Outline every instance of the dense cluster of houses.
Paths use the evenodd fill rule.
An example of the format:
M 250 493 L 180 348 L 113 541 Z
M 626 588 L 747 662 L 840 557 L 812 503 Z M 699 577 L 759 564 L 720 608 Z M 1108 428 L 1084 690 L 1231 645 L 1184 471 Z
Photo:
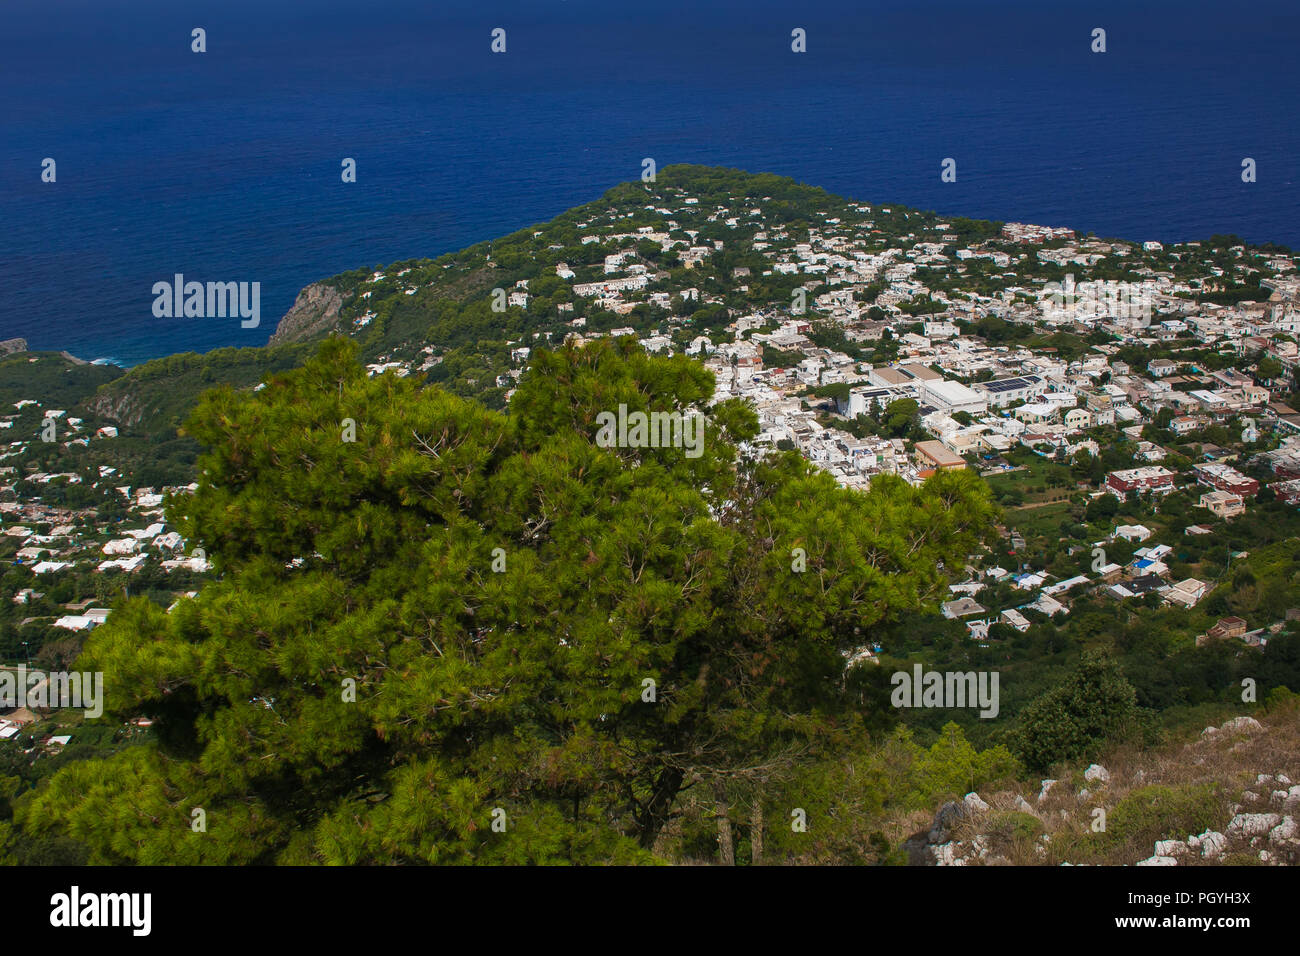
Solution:
M 1140 465 L 1108 473 L 1098 495 L 1165 494 L 1177 488 L 1180 476 L 1160 463 L 1166 450 L 1142 439 L 1143 428 L 1160 417 L 1177 436 L 1228 423 L 1278 434 L 1281 446 L 1263 456 L 1277 479 L 1269 485 L 1280 500 L 1300 505 L 1300 413 L 1279 401 L 1280 388 L 1299 365 L 1300 283 L 1291 257 L 1234 247 L 1226 270 L 1193 242 L 1174 247 L 1083 238 L 1066 229 L 1008 222 L 993 239 L 966 243 L 947 221 L 864 204 L 851 205 L 852 219 L 814 213 L 810 229 L 797 235 L 763 221 L 765 198 L 707 203 L 679 188 L 666 188 L 645 208 L 659 217 L 656 225 L 629 226 L 617 207 L 577 223 L 583 245 L 602 244 L 603 264 L 548 266 L 572 297 L 626 317 L 644 303 L 658 307 L 655 328 L 625 326 L 596 334 L 569 301 L 558 305 L 564 337 L 579 344 L 599 335 L 634 336 L 650 353 L 695 355 L 714 373 L 717 398 L 742 397 L 755 407 L 761 428 L 753 447 L 792 447 L 847 487 L 866 488 L 877 474 L 894 474 L 915 485 L 938 470 L 985 466 L 1019 445 L 1046 456 L 1099 455 L 1097 429 L 1110 429 L 1136 443 Z M 76 564 L 132 572 L 155 560 L 165 569 L 207 567 L 162 520 L 161 492 L 124 486 L 116 489 L 129 509 L 128 527 L 98 527 L 92 511 L 60 509 L 35 500 L 0 501 L 0 533 L 21 538 L 18 559 L 41 575 Z M 956 586 L 943 614 L 969 622 L 977 638 L 993 623 L 976 600 L 980 588 L 1009 577 L 1027 600 L 995 618 L 1021 631 L 1030 626 L 1024 612 L 1067 613 L 1071 594 L 1098 589 L 1120 599 L 1157 592 L 1165 602 L 1191 608 L 1205 595 L 1204 582 L 1168 580 L 1164 544 L 1140 549 L 1132 563 L 1057 582 L 1031 570 L 988 569 Z M 737 266 L 724 277 L 732 291 L 746 293 L 758 275 L 806 278 L 793 300 L 729 312 L 723 333 L 692 333 L 690 316 L 672 314 L 677 303 L 719 307 L 714 261 L 720 252 L 737 248 L 760 257 L 765 267 Z M 1261 486 L 1234 467 L 1231 453 L 1209 449 L 1194 471 L 1201 506 L 1222 519 L 1240 515 Z M 1109 333 L 1109 340 L 1070 360 L 1051 349 L 1005 344 L 973 333 L 987 319 L 1077 334 Z M 903 399 L 915 400 L 926 441 L 856 435 L 841 425 Z M 891 341 L 888 361 L 868 363 L 814 343 L 814 322 L 832 324 L 857 346 Z M 1283 370 L 1276 380 L 1231 369 L 1204 369 L 1178 355 L 1208 348 L 1240 357 L 1244 367 L 1268 358 Z M 559 340 L 556 333 L 535 332 L 529 340 L 509 342 L 510 368 L 496 375 L 496 387 L 513 390 L 537 345 Z M 384 355 L 368 367 L 370 374 L 426 372 L 442 359 L 430 343 L 411 359 Z M 1214 305 L 1200 295 L 1262 273 L 1261 300 Z M 112 440 L 112 427 L 87 434 L 81 421 L 50 408 L 65 444 Z M 1140 280 L 1120 287 L 1086 278 L 1100 263 L 1129 260 Z M 19 476 L 2 462 L 23 452 L 25 437 L 0 454 L 0 482 L 85 481 L 76 474 Z M 404 296 L 420 291 L 407 270 L 371 276 L 360 307 L 374 310 L 373 290 L 395 280 Z M 503 292 L 508 307 L 528 310 L 540 283 L 521 278 Z M 1025 263 L 1080 270 L 1057 284 L 1022 278 Z M 685 268 L 674 277 L 637 255 L 647 242 Z M 55 626 L 81 631 L 103 620 L 98 608 L 63 616 Z M 1160 349 L 1143 367 L 1132 367 L 1118 356 L 1123 345 Z M 839 385 L 834 416 L 809 391 Z M 1124 525 L 1112 537 L 1141 542 L 1142 527 Z M 368 310 L 351 320 L 356 332 L 377 317 Z M 960 294 L 933 281 L 935 274 L 955 278 Z M 97 482 L 112 484 L 113 468 L 103 468 Z M 713 238 L 723 229 L 736 230 L 734 240 Z M 12 427 L 14 415 L 0 416 L 0 429 Z M 1191 263 L 1196 279 L 1173 265 Z
M 980 569 L 970 566 L 967 578 L 948 587 L 953 597 L 940 605 L 943 617 L 963 622 L 972 640 L 988 641 L 990 628 L 999 623 L 1025 633 L 1032 625 L 1032 619 L 1023 612 L 1034 611 L 1049 617 L 1070 614 L 1070 605 L 1082 595 L 1096 594 L 1118 601 L 1155 594 L 1163 604 L 1192 609 L 1212 590 L 1212 583 L 1192 578 L 1174 579 L 1164 559 L 1174 550 L 1167 544 L 1138 548 L 1126 564 L 1097 562 L 1091 572 L 1058 579 L 1045 572 L 1028 569 L 1015 573 L 999 567 Z M 1215 640 L 1238 638 L 1251 645 L 1263 645 L 1284 626 L 1280 621 L 1248 632 L 1245 621 L 1229 617 L 1197 638 L 1198 645 Z M 1022 603 L 993 614 L 975 598 L 987 587 L 1009 581 L 1015 590 L 1026 592 Z M 1118 540 L 1144 541 L 1153 531 L 1140 525 L 1116 527 L 1109 537 L 1095 543 L 1098 548 Z M 1300 610 L 1288 612 L 1288 620 L 1300 618 Z
M 1287 375 L 1298 364 L 1293 335 L 1300 330 L 1300 281 L 1289 257 L 1269 257 L 1268 301 L 1224 306 L 1197 303 L 1193 294 L 1227 279 L 1217 266 L 1199 280 L 1181 281 L 1169 272 L 1143 266 L 1129 298 L 1140 298 L 1145 311 L 1135 315 L 1069 275 L 1061 293 L 1020 285 L 1014 273 L 1014 254 L 1087 270 L 1103 260 L 1165 251 L 1159 243 L 1136 244 L 1077 238 L 1072 230 L 1008 223 L 996 240 L 964 247 L 947 222 L 928 223 L 883 247 L 875 216 L 890 216 L 892 209 L 859 204 L 852 224 L 829 215 L 798 242 L 780 228 L 761 229 L 745 241 L 770 262 L 765 274 L 808 275 L 809 309 L 837 324 L 849 340 L 861 343 L 892 336 L 899 345 L 899 360 L 887 366 L 867 366 L 836 350 L 816 347 L 810 337 L 811 315 L 782 302 L 735 317 L 723 336 L 696 335 L 683 351 L 701 358 L 715 371 L 718 396 L 748 398 L 761 416 L 760 444 L 789 442 L 847 486 L 863 487 L 874 473 L 891 472 L 917 482 L 938 467 L 962 467 L 952 457 L 1003 453 L 1019 443 L 1047 454 L 1098 451 L 1087 431 L 1112 425 L 1134 439 L 1162 408 L 1171 409 L 1175 434 L 1243 417 L 1286 434 L 1300 434 L 1300 413 L 1275 401 L 1269 388 L 1233 369 L 1209 371 L 1168 359 L 1153 359 L 1145 369 L 1131 368 L 1114 356 L 1121 345 L 1184 341 L 1191 347 L 1215 346 L 1277 359 Z M 697 230 L 682 230 L 677 218 L 704 214 L 698 198 L 682 194 L 654 210 L 665 222 L 620 233 L 616 213 L 581 224 L 593 230 L 582 242 L 624 241 L 629 248 L 606 257 L 601 280 L 573 285 L 573 291 L 623 315 L 647 300 L 665 307 L 674 295 L 699 300 L 699 288 L 655 290 L 664 277 L 636 261 L 631 245 L 644 239 L 678 251 L 685 266 L 702 270 L 725 241 L 697 242 Z M 823 427 L 799 394 L 810 388 L 843 383 L 850 389 L 839 411 L 850 417 L 906 397 L 920 402 L 925 427 L 940 445 L 906 450 L 896 441 L 855 438 L 843 430 Z M 1075 361 L 1063 361 L 1051 351 L 992 344 L 961 332 L 962 324 L 991 316 L 1013 323 L 1043 323 L 1081 334 L 1103 329 L 1118 338 Z M 1009 270 L 998 294 L 950 296 L 923 283 L 919 269 L 961 270 L 980 258 Z M 763 214 L 760 203 L 717 204 L 705 221 L 735 227 Z M 637 337 L 650 352 L 673 352 L 674 338 L 657 332 Z M 942 312 L 916 316 L 901 307 L 919 298 L 937 302 Z M 1197 256 L 1200 245 L 1190 242 L 1167 252 L 1174 259 Z M 799 352 L 798 364 L 770 361 L 773 352 Z M 571 338 L 581 343 L 592 336 L 576 318 Z M 730 277 L 744 291 L 751 274 L 746 267 Z M 571 279 L 574 271 L 562 262 L 555 274 Z M 638 336 L 631 327 L 608 333 Z M 884 287 L 868 303 L 866 290 Z M 1244 263 L 1245 248 L 1230 251 Z M 1148 446 L 1152 462 L 1163 453 Z M 923 335 L 909 331 L 920 320 Z
M 1018 443 L 1049 454 L 1096 450 L 1086 431 L 1113 426 L 1134 437 L 1164 407 L 1173 412 L 1172 431 L 1182 435 L 1216 422 L 1245 418 L 1288 434 L 1300 434 L 1300 413 L 1274 400 L 1269 388 L 1237 370 L 1203 370 L 1171 358 L 1153 358 L 1145 368 L 1130 368 L 1115 356 L 1121 345 L 1211 347 L 1275 359 L 1288 376 L 1300 360 L 1293 340 L 1300 329 L 1300 285 L 1292 258 L 1233 247 L 1231 270 L 1207 263 L 1197 279 L 1178 278 L 1172 265 L 1201 262 L 1201 244 L 1132 243 L 1079 237 L 1069 229 L 1010 222 L 991 240 L 964 244 L 950 224 L 903 212 L 903 224 L 890 206 L 852 205 L 853 218 L 823 213 L 804 236 L 763 221 L 765 198 L 713 203 L 673 186 L 657 192 L 646 210 L 658 217 L 657 225 L 625 226 L 627 213 L 614 206 L 579 223 L 581 243 L 620 247 L 604 257 L 600 278 L 582 283 L 566 261 L 554 266 L 555 275 L 571 284 L 572 295 L 624 316 L 645 302 L 670 311 L 673 300 L 719 305 L 724 298 L 681 283 L 640 260 L 635 248 L 647 242 L 676 255 L 688 271 L 712 271 L 713 257 L 725 248 L 740 248 L 766 259 L 765 275 L 806 276 L 807 310 L 783 301 L 734 316 L 724 335 L 695 335 L 681 351 L 703 358 L 716 373 L 719 397 L 742 396 L 759 410 L 765 443 L 790 442 L 848 486 L 859 486 L 873 474 L 890 470 L 916 482 L 939 463 L 926 454 L 904 453 L 892 442 L 853 437 L 818 425 L 815 414 L 794 397 L 807 388 L 843 383 L 850 388 L 840 412 L 851 417 L 905 397 L 921 403 L 927 431 L 957 456 L 1003 453 Z M 1075 361 L 1064 361 L 1052 351 L 994 344 L 962 332 L 963 325 L 990 318 L 1084 334 L 1101 330 L 1116 337 Z M 838 351 L 816 347 L 810 338 L 812 314 L 836 324 L 850 341 L 869 344 L 889 335 L 899 346 L 899 360 L 887 366 L 867 366 Z M 578 317 L 569 321 L 568 336 L 579 344 L 599 334 L 636 336 L 646 350 L 668 354 L 680 348 L 681 336 L 629 327 L 596 334 Z M 1254 271 L 1263 272 L 1266 301 L 1220 306 L 1196 297 Z M 925 281 L 936 271 L 958 279 L 978 262 L 998 270 L 998 291 L 947 293 Z M 1113 295 L 1115 283 L 1088 282 L 1086 275 L 1098 262 L 1132 260 L 1140 278 Z M 1079 269 L 1082 279 L 1048 284 L 1021 279 L 1016 264 L 1028 261 Z M 497 387 L 511 388 L 525 369 L 530 343 L 514 343 L 511 369 L 498 376 Z M 753 271 L 740 266 L 725 277 L 736 291 L 747 292 Z M 737 240 L 702 239 L 700 226 L 736 229 Z M 510 291 L 510 303 L 527 308 L 529 280 L 522 279 Z M 801 353 L 797 365 L 772 361 L 774 351 Z M 688 316 L 669 316 L 666 325 L 679 333 L 690 325 Z M 406 370 L 406 362 L 379 362 L 370 371 Z M 906 307 L 915 302 L 933 303 L 920 315 Z M 429 353 L 421 370 L 438 360 Z
M 115 484 L 121 480 L 115 467 L 99 465 L 97 477 L 76 472 L 52 473 L 22 471 L 14 464 L 0 464 L 0 534 L 17 544 L 12 563 L 28 567 L 40 579 L 74 568 L 93 573 L 117 571 L 133 575 L 152 562 L 166 572 L 177 570 L 206 571 L 210 566 L 203 554 L 186 554 L 182 535 L 167 528 L 163 506 L 166 493 L 191 493 L 198 485 L 157 489 Z M 45 441 L 47 436 L 66 448 L 116 438 L 117 430 L 109 425 L 90 433 L 81 419 L 69 417 L 60 409 L 41 409 L 37 399 L 24 399 L 15 404 L 15 412 L 0 417 L 0 427 L 11 428 L 20 410 L 36 405 L 45 422 L 56 421 L 57 430 L 30 436 L 17 436 L 0 451 L 0 462 L 20 458 L 32 442 Z M 70 507 L 48 501 L 38 489 L 34 495 L 30 489 L 83 484 L 120 502 L 126 517 L 103 520 L 95 507 Z M 90 607 L 91 601 L 63 605 L 68 613 L 46 622 L 52 627 L 72 631 L 87 631 L 105 622 L 109 610 Z M 31 586 L 7 596 L 14 604 L 27 605 L 45 595 Z M 22 495 L 15 494 L 18 481 L 28 482 L 29 491 Z

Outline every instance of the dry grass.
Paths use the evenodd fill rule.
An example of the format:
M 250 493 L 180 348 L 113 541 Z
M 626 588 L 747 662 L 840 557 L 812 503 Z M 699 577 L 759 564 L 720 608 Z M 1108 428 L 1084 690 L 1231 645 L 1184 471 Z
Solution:
M 969 864 L 1058 865 L 1063 864 L 1130 865 L 1153 856 L 1155 840 L 1182 840 L 1210 829 L 1224 834 L 1236 813 L 1271 813 L 1300 817 L 1300 804 L 1294 799 L 1288 802 L 1272 793 L 1300 782 L 1300 708 L 1293 707 L 1257 717 L 1264 729 L 1252 732 L 1220 732 L 1146 751 L 1130 747 L 1118 748 L 1099 762 L 1111 775 L 1106 783 L 1084 781 L 1084 765 L 1063 768 L 1046 798 L 1039 802 L 1039 780 L 1022 781 L 1018 791 L 1030 805 L 1026 814 L 1014 791 L 984 795 L 990 811 L 962 821 L 952 831 L 955 852 Z M 1267 850 L 1277 864 L 1300 864 L 1300 840 L 1270 844 L 1267 836 L 1252 839 L 1229 833 L 1226 854 L 1221 860 L 1206 860 L 1194 851 L 1178 856 L 1179 865 L 1205 865 L 1209 863 L 1260 863 L 1259 850 Z M 1256 785 L 1259 774 L 1289 778 L 1290 784 Z

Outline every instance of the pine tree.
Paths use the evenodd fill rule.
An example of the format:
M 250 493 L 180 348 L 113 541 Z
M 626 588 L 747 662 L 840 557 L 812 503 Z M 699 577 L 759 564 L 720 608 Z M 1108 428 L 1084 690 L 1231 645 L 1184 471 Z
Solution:
M 204 447 L 198 492 L 173 504 L 170 518 L 213 562 L 221 577 L 168 613 L 137 597 L 90 635 L 80 668 L 104 671 L 108 711 L 123 718 L 143 713 L 156 717 L 156 741 L 62 769 L 46 787 L 18 801 L 15 819 L 28 833 L 67 835 L 99 863 L 514 863 L 644 861 L 694 781 L 750 793 L 797 763 L 818 728 L 851 720 L 861 700 L 844 676 L 844 652 L 867 642 L 868 629 L 928 604 L 992 526 L 992 507 L 978 478 L 944 471 L 917 489 L 886 475 L 866 493 L 843 489 L 790 452 L 753 460 L 738 449 L 759 430 L 754 412 L 737 400 L 712 404 L 713 373 L 684 357 L 649 357 L 628 339 L 538 353 L 505 414 L 389 374 L 368 378 L 348 340 L 330 339 L 303 368 L 274 376 L 260 392 L 212 391 L 201 400 L 186 429 Z M 633 411 L 708 411 L 702 455 L 689 458 L 681 448 L 603 448 L 595 443 L 596 416 L 623 404 Z

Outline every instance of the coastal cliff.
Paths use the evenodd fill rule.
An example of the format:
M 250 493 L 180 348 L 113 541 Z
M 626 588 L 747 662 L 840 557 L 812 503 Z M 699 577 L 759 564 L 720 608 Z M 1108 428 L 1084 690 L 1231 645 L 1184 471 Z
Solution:
M 275 331 L 267 343 L 272 346 L 286 343 L 307 341 L 333 329 L 343 302 L 341 293 L 332 286 L 317 281 L 303 288 L 297 297 L 294 304 L 279 322 Z

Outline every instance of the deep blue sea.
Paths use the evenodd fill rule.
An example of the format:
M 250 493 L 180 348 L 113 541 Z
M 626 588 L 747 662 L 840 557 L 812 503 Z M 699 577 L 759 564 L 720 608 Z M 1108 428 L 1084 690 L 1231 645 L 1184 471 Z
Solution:
M 1067 0 L 804 0 L 684 0 L 644 3 L 628 0 L 348 0 L 6 0 L 0 11 L 0 337 L 128 364 L 182 350 L 264 344 L 302 285 L 344 270 L 444 252 L 545 220 L 640 174 L 642 157 L 775 172 L 861 200 L 903 203 L 948 214 L 1069 226 L 1105 236 L 1174 241 L 1225 233 L 1300 247 L 1299 3 L 1292 1 L 1131 0 L 1084 3 Z M 152 316 L 152 285 L 179 272 L 189 279 L 261 282 L 261 327 L 242 330 L 238 319 L 159 319 Z M 339 180 L 343 157 L 357 159 L 358 183 Z M 1089 52 L 1094 27 L 1107 30 L 1107 53 Z M 506 28 L 506 54 L 489 52 L 494 27 Z M 807 30 L 807 54 L 789 50 L 794 27 Z M 941 183 L 940 162 L 957 159 L 957 183 Z M 207 30 L 207 53 L 189 50 L 194 27 Z M 1241 182 L 1242 158 L 1256 159 L 1258 182 Z M 57 161 L 57 183 L 40 182 L 44 157 Z

